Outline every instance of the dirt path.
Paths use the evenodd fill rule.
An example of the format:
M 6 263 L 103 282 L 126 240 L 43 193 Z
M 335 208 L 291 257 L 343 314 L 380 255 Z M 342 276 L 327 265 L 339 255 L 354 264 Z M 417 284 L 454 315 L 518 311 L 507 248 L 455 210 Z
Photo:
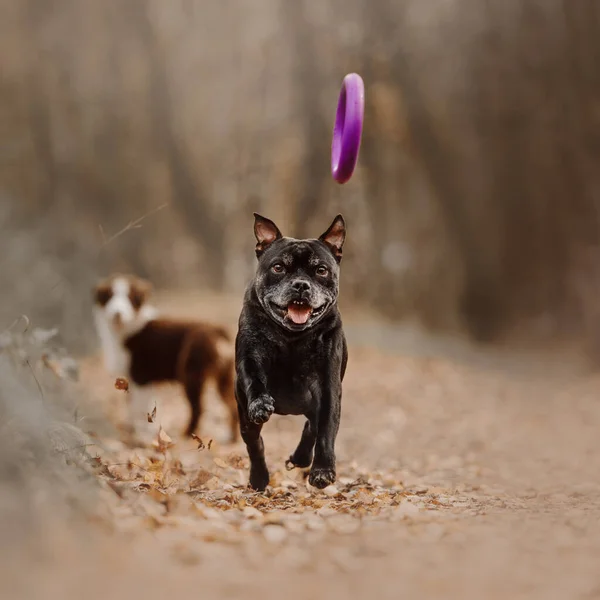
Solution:
M 303 423 L 298 418 L 275 418 L 264 430 L 273 487 L 264 496 L 246 490 L 247 462 L 243 446 L 221 444 L 226 432 L 225 415 L 211 391 L 201 433 L 206 449 L 177 437 L 186 419 L 186 405 L 175 390 L 165 389 L 157 417 L 175 444 L 167 448 L 129 448 L 117 435 L 100 435 L 96 471 L 110 497 L 109 528 L 98 543 L 71 541 L 59 557 L 21 586 L 32 598 L 43 589 L 43 597 L 156 598 L 177 594 L 219 598 L 365 598 L 432 597 L 449 598 L 600 598 L 600 400 L 600 377 L 576 372 L 560 361 L 507 358 L 471 350 L 441 357 L 440 349 L 409 353 L 406 347 L 378 350 L 366 347 L 365 329 L 350 325 L 351 360 L 345 385 L 342 425 L 338 445 L 338 483 L 325 493 L 308 490 L 300 473 L 286 473 L 284 462 L 297 441 Z M 89 391 L 106 403 L 108 415 L 118 423 L 124 399 L 92 361 L 84 371 Z M 224 307 L 224 320 L 231 323 L 236 306 Z

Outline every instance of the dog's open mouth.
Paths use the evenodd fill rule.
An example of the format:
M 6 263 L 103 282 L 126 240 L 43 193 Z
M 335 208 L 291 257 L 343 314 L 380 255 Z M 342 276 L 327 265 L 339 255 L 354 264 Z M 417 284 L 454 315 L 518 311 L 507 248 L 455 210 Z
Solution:
M 295 325 L 304 325 L 312 318 L 318 317 L 326 309 L 326 303 L 318 307 L 314 308 L 305 300 L 293 300 L 288 303 L 287 307 L 272 303 L 273 308 L 283 317 Z
M 290 319 L 294 324 L 301 325 L 307 323 L 310 317 L 313 312 L 313 308 L 306 302 L 301 300 L 294 300 L 288 304 L 287 309 L 286 317 Z

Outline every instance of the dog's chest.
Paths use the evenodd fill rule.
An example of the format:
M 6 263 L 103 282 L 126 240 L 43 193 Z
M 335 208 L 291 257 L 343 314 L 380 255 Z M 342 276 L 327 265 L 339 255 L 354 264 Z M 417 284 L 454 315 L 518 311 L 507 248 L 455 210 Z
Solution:
M 319 372 L 316 355 L 309 350 L 298 351 L 289 348 L 276 354 L 267 375 L 267 386 L 275 401 L 275 413 L 280 414 L 290 414 L 294 415 L 305 414 L 314 410 L 318 399 L 318 392 L 320 388 Z
M 105 344 L 103 349 L 105 365 L 106 368 L 109 373 L 115 376 L 128 376 L 129 374 L 131 359 L 130 353 L 119 343 L 113 343 Z
M 128 376 L 130 367 L 131 358 L 130 354 L 123 345 L 122 341 L 112 333 L 107 324 L 102 319 L 97 319 L 97 328 L 101 344 L 105 367 L 108 373 L 114 376 Z

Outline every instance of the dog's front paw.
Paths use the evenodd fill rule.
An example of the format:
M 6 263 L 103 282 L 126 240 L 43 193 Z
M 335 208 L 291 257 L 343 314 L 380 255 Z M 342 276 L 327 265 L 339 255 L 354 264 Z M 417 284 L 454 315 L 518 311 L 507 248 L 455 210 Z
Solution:
M 250 471 L 249 484 L 251 488 L 257 491 L 261 492 L 265 490 L 269 483 L 270 477 L 267 469 L 259 467 L 251 467 Z
M 250 421 L 255 424 L 262 424 L 266 423 L 274 412 L 275 406 L 273 398 L 267 394 L 263 394 L 249 404 L 248 409 L 248 417 Z
M 319 489 L 323 489 L 330 485 L 334 484 L 336 477 L 336 473 L 334 468 L 313 468 L 310 473 L 308 479 L 309 483 L 314 487 Z

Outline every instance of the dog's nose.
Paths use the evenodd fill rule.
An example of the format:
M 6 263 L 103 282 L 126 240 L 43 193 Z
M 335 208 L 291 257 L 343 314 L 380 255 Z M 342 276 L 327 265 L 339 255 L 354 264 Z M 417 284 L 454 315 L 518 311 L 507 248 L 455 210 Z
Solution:
M 292 282 L 291 286 L 293 290 L 299 293 L 301 293 L 306 292 L 310 290 L 310 283 L 304 280 L 296 280 Z

